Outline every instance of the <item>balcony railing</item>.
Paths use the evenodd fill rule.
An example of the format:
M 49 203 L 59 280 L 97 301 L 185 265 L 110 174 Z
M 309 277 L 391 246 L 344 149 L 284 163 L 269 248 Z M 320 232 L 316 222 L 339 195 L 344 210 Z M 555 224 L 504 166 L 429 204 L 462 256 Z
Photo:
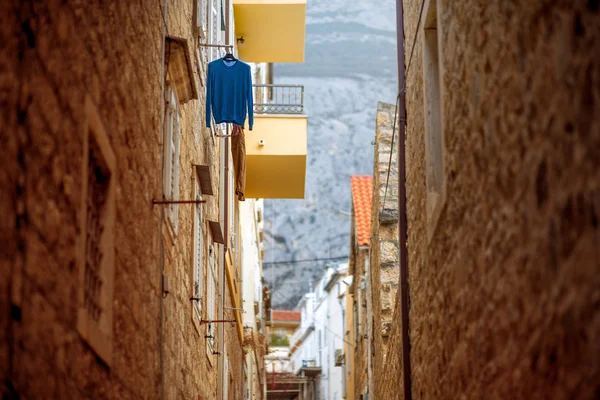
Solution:
M 254 91 L 254 113 L 261 114 L 302 114 L 304 111 L 304 85 L 287 85 L 261 84 L 259 85 L 253 85 Z

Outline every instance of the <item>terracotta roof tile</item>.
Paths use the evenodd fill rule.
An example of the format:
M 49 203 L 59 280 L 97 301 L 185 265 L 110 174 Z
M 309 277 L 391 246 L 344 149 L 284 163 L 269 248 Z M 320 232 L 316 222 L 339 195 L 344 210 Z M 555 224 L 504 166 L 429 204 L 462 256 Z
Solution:
M 272 320 L 275 321 L 296 321 L 300 322 L 301 320 L 301 312 L 299 311 L 276 310 L 275 310 L 272 310 Z
M 354 210 L 357 241 L 360 246 L 370 244 L 371 216 L 372 200 L 372 190 L 373 180 L 372 176 L 366 175 L 351 175 L 351 185 Z

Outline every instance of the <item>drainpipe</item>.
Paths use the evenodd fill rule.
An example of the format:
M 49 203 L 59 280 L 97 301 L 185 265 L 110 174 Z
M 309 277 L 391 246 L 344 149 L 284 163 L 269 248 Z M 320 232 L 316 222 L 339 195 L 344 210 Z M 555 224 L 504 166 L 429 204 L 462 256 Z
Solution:
M 229 128 L 227 123 L 226 136 L 224 140 L 224 155 L 223 159 L 224 165 L 224 190 L 223 209 L 224 222 L 223 220 L 224 231 L 223 235 L 225 244 L 222 247 L 220 268 L 219 269 L 219 281 L 220 303 L 218 314 L 219 320 L 224 320 L 225 294 L 225 273 L 229 234 L 228 214 L 229 202 Z M 217 386 L 218 399 L 222 399 L 224 394 L 223 390 L 224 384 L 224 379 L 229 379 L 224 374 L 225 354 L 224 349 L 225 345 L 224 340 L 224 336 L 225 325 L 221 324 L 218 334 L 219 349 L 218 362 L 218 388 Z
M 403 368 L 402 366 L 404 400 L 412 400 L 409 330 L 409 304 L 407 248 L 406 186 L 406 149 L 405 145 L 406 131 L 406 104 L 404 42 L 403 5 L 402 0 L 396 0 L 397 44 L 397 60 L 398 70 L 399 116 L 398 165 L 399 177 L 398 181 L 399 231 L 400 273 L 401 324 Z
M 163 279 L 165 271 L 164 254 L 164 238 L 162 232 L 162 228 L 164 223 L 165 211 L 165 207 L 160 207 L 159 235 L 160 241 L 160 254 L 159 258 L 161 277 L 159 302 L 160 306 L 159 313 L 159 349 L 160 371 L 160 399 L 163 400 L 165 397 L 165 383 L 164 364 L 164 306 Z M 163 37 L 161 49 L 161 89 L 160 106 L 161 134 L 162 132 L 161 140 L 163 145 L 161 161 L 160 187 L 161 193 L 164 186 L 164 148 L 165 144 L 164 140 L 165 136 L 165 81 L 166 77 L 165 64 L 165 57 L 167 30 L 166 21 L 163 21 Z M 168 0 L 164 0 L 163 14 L 161 17 L 166 19 L 168 14 Z
M 220 266 L 219 277 L 219 283 L 221 306 L 218 313 L 221 320 L 224 320 L 225 294 L 225 273 L 227 252 L 229 241 L 228 210 L 229 212 L 229 136 L 229 124 L 226 124 L 226 136 L 224 140 L 224 195 L 224 199 L 223 203 L 224 207 L 224 230 L 223 235 L 225 244 L 222 247 L 222 262 Z M 224 374 L 225 355 L 224 348 L 224 334 L 225 326 L 223 323 L 219 330 L 218 337 L 219 344 L 218 369 L 218 384 L 217 391 L 218 399 L 223 399 L 224 395 L 223 386 L 224 388 L 224 379 L 229 379 Z M 225 1 L 225 6 L 222 12 L 225 12 L 225 22 L 226 26 L 225 35 L 225 43 L 231 43 L 230 36 L 230 1 Z M 234 52 L 233 47 L 230 51 Z

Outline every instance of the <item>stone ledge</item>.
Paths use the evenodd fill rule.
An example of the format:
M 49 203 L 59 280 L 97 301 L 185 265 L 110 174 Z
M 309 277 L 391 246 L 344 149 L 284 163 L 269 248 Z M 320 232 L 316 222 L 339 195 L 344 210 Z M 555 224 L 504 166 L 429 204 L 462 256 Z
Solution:
M 394 223 L 398 223 L 399 219 L 398 209 L 387 209 L 387 208 L 379 212 L 379 222 L 383 225 L 389 225 Z

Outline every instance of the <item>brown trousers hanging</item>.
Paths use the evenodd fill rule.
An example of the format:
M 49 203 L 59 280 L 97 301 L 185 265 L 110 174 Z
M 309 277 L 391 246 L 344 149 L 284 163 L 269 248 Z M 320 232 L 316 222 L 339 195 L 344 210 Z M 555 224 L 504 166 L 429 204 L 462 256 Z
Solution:
M 246 200 L 244 196 L 246 179 L 246 153 L 244 129 L 240 126 L 234 125 L 233 128 L 231 140 L 231 146 L 235 179 L 235 193 L 238 197 L 239 202 Z

